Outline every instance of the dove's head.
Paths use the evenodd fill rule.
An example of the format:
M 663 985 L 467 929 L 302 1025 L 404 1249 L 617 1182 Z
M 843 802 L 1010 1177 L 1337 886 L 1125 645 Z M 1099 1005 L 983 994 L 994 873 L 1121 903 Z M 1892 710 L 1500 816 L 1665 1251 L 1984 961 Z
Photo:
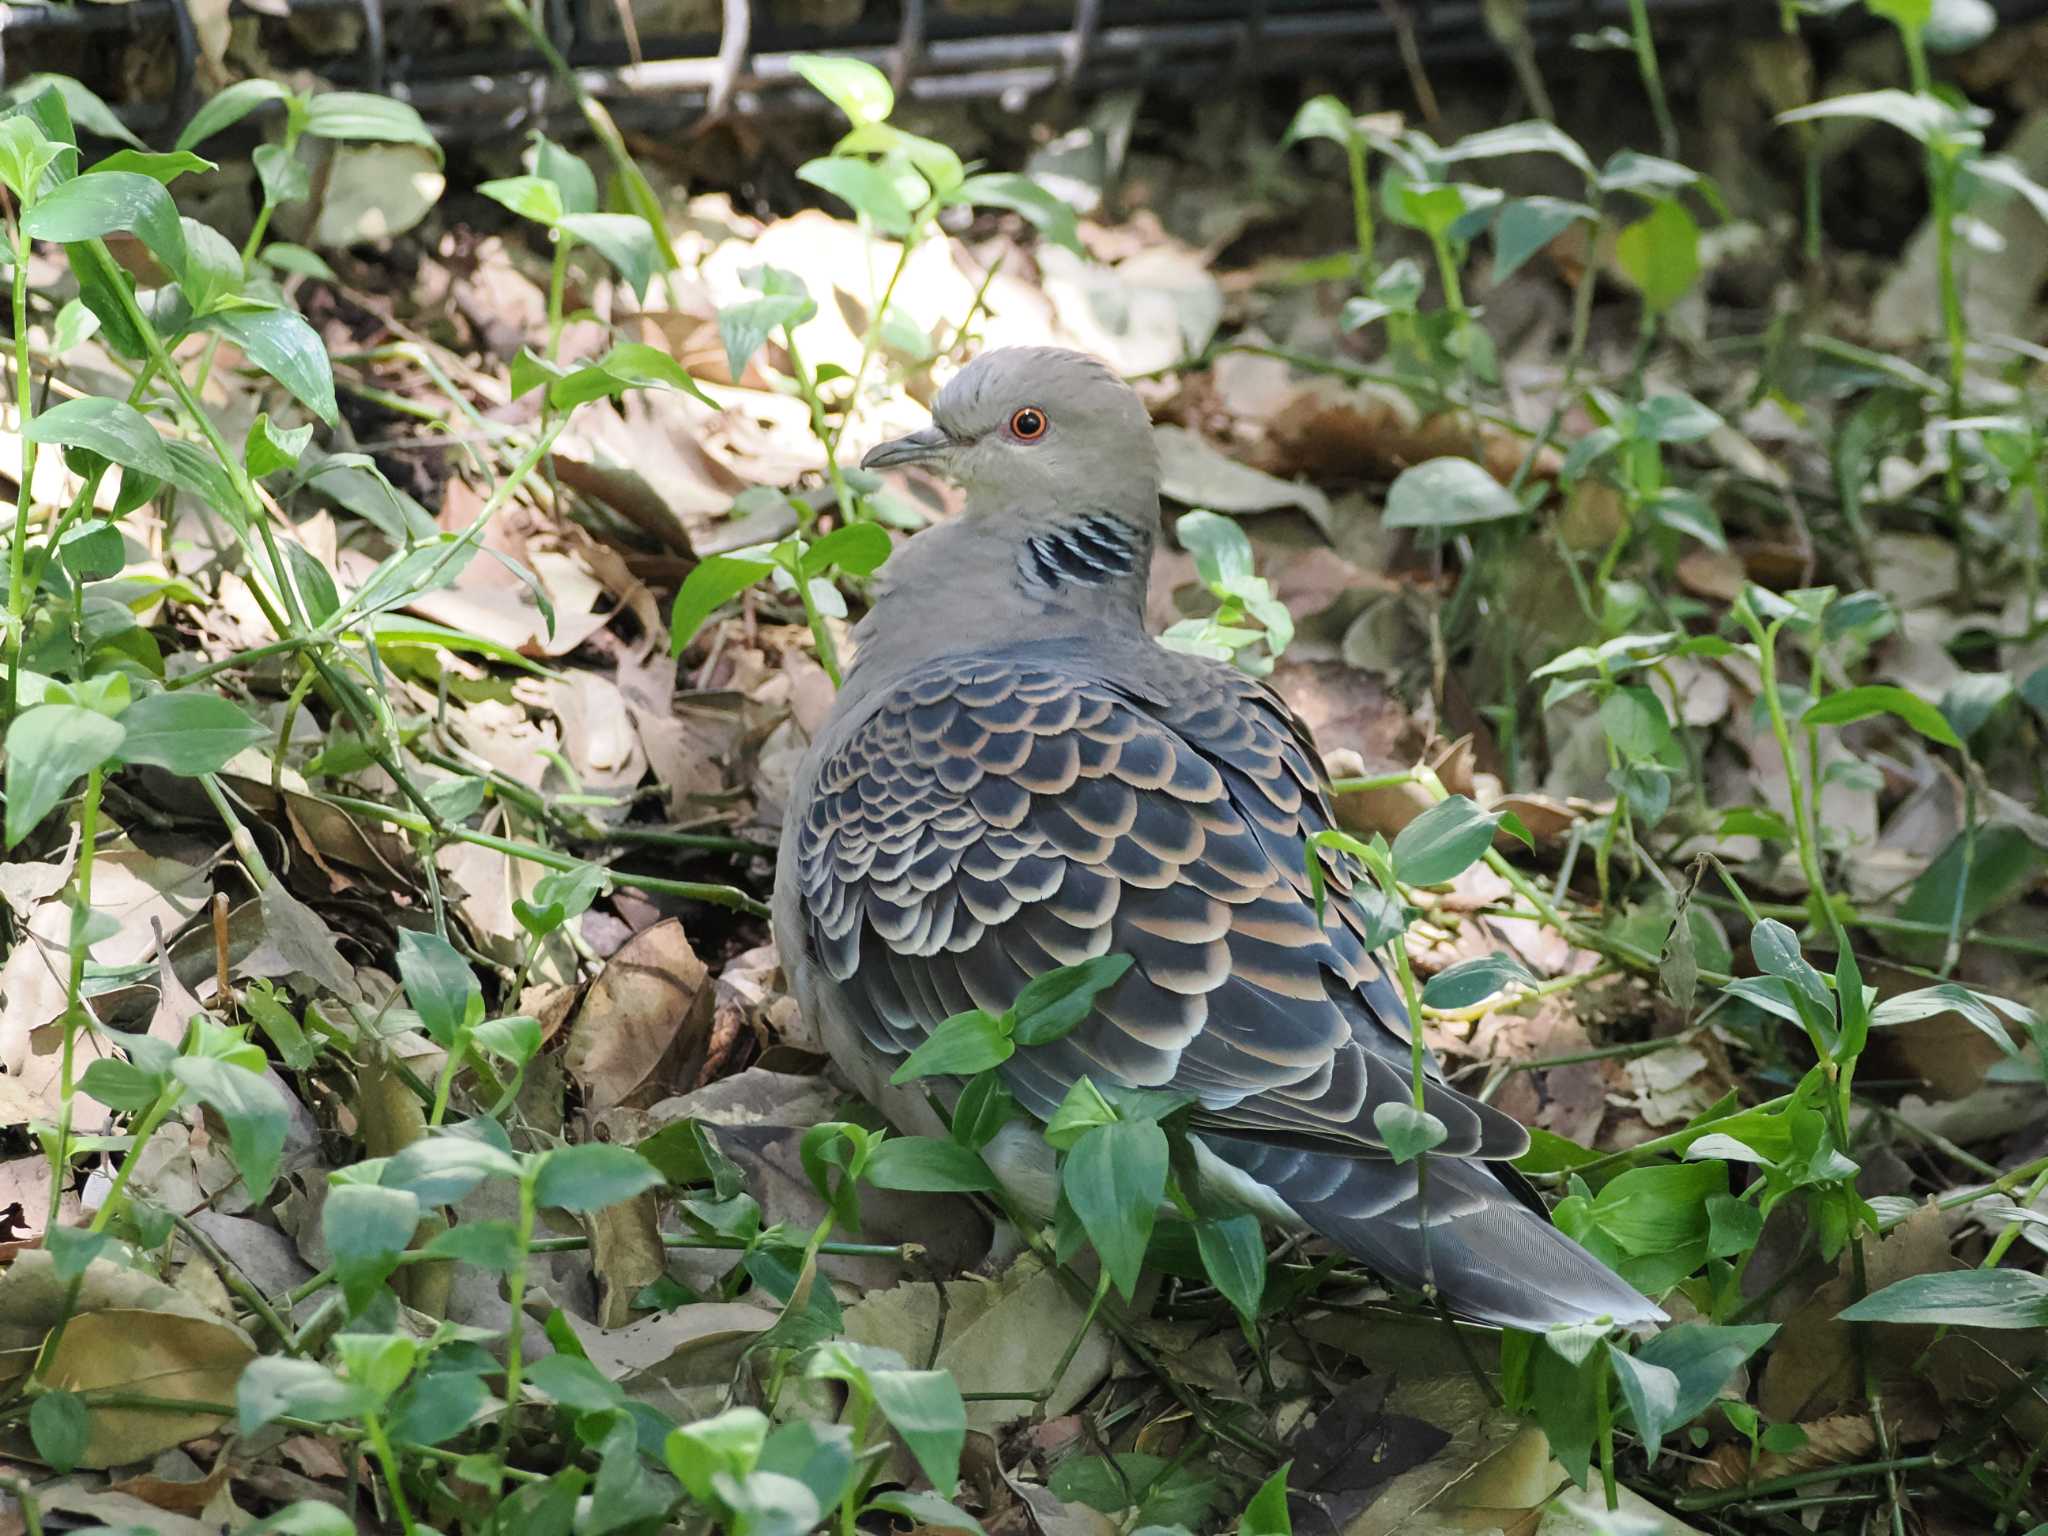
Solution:
M 1024 346 L 985 353 L 943 388 L 935 402 L 931 427 L 872 449 L 862 467 L 920 464 L 965 486 L 965 514 L 930 527 L 898 549 L 883 570 L 874 606 L 855 631 L 860 657 L 840 697 L 842 713 L 865 690 L 919 663 L 998 636 L 1013 645 L 1117 636 L 1144 642 L 1144 606 L 1153 545 L 1160 529 L 1159 462 L 1148 414 L 1134 392 L 1100 361 L 1069 350 Z
M 1050 347 L 1010 347 L 982 354 L 944 387 L 935 400 L 931 427 L 876 447 L 862 460 L 865 468 L 917 463 L 960 483 L 967 492 L 969 518 L 1013 519 L 1034 528 L 1090 510 L 1118 517 L 1148 541 L 1158 530 L 1159 463 L 1148 413 L 1134 391 L 1103 363 L 1080 352 Z

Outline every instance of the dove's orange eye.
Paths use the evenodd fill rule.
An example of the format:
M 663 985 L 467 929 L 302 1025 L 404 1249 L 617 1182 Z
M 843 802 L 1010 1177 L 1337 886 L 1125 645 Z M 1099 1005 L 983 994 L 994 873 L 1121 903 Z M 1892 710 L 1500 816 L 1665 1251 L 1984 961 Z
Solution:
M 1046 432 L 1048 425 L 1047 419 L 1043 412 L 1033 407 L 1025 407 L 1015 412 L 1009 422 L 1009 432 L 1020 441 L 1031 442 L 1041 438 Z

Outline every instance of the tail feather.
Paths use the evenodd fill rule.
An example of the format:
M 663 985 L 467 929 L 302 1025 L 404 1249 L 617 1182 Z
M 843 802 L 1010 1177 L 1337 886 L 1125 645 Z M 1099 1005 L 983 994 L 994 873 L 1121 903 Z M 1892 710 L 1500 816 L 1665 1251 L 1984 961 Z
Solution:
M 1552 1325 L 1590 1322 L 1605 1317 L 1624 1325 L 1662 1322 L 1665 1313 L 1553 1225 L 1485 1162 L 1445 1157 L 1428 1159 L 1426 1182 L 1419 1190 L 1416 1167 L 1205 1133 L 1202 1139 L 1218 1159 L 1261 1190 L 1238 1190 L 1256 1203 L 1284 1206 L 1297 1223 L 1329 1240 L 1394 1283 L 1419 1291 L 1430 1283 L 1453 1311 L 1475 1320 L 1539 1331 Z

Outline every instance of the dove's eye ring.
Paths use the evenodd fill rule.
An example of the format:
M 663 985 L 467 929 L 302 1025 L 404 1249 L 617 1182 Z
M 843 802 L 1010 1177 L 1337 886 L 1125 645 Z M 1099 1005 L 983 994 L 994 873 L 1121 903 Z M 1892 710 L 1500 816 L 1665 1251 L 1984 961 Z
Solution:
M 1021 442 L 1032 442 L 1044 437 L 1049 425 L 1045 414 L 1037 407 L 1024 407 L 1015 412 L 1008 423 L 1009 433 Z

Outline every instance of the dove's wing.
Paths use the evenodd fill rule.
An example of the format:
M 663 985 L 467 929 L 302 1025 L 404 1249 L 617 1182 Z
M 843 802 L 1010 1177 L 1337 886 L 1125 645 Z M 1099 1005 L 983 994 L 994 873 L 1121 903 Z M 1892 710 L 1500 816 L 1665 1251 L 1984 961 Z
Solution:
M 1136 1088 L 1176 1088 L 1200 1099 L 1200 1122 L 1254 1140 L 1341 1146 L 1352 1156 L 1385 1156 L 1371 1113 L 1381 1103 L 1412 1098 L 1411 1055 L 1400 998 L 1365 945 L 1341 868 L 1319 923 L 1305 870 L 1309 836 L 1332 823 L 1323 779 L 1307 735 L 1275 697 L 1248 677 L 1159 651 L 1176 676 L 1150 694 L 1106 683 L 1046 652 L 964 656 L 929 664 L 893 684 L 825 752 L 793 843 L 809 942 L 877 1053 L 900 1060 L 948 1015 L 973 1007 L 1003 1011 L 1035 975 L 1097 955 L 1127 953 L 1136 964 L 1098 1000 L 1095 1014 L 1064 1041 L 1018 1051 L 1004 1069 L 1021 1101 L 1045 1117 L 1080 1076 Z M 1515 1121 L 1431 1078 L 1424 1104 L 1450 1131 L 1442 1153 L 1496 1159 L 1519 1155 L 1528 1139 Z

